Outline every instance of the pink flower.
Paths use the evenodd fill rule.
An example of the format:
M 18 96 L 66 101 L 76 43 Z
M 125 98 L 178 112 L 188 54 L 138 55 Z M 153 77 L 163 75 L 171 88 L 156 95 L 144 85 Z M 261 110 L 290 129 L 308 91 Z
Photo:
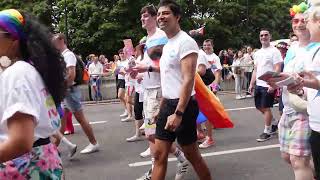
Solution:
M 0 177 L 2 177 L 4 174 L 4 178 L 6 179 L 21 180 L 25 179 L 19 172 L 17 168 L 13 166 L 7 165 L 3 173 L 2 175 L 1 173 Z M 0 178 L 1 180 L 2 178 Z
M 17 172 L 18 173 L 16 173 L 10 176 L 12 177 L 9 179 L 16 180 L 25 180 L 25 177 L 21 175 L 21 174 Z
M 47 161 L 48 159 L 48 163 L 49 169 L 53 170 L 57 168 L 58 166 L 59 168 L 59 162 L 56 158 L 52 157 L 48 157 Z
M 43 159 L 42 159 L 38 161 L 36 165 L 37 166 L 42 170 L 40 171 L 45 171 L 49 169 L 49 164 Z
M 44 146 L 43 149 L 43 156 L 48 157 L 55 156 L 56 152 L 56 151 L 53 147 L 53 146 L 49 144 L 49 145 Z
M 0 171 L 0 179 L 9 179 L 8 175 L 3 171 Z

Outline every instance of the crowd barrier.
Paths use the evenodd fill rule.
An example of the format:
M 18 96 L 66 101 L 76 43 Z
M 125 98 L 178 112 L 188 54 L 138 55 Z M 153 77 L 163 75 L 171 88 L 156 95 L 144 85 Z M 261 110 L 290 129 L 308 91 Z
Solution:
M 225 65 L 222 70 L 222 75 L 220 83 L 220 87 L 222 91 L 223 92 L 230 93 L 234 93 L 235 89 L 235 80 L 234 76 L 235 76 L 233 71 L 235 67 L 245 68 L 248 67 L 253 67 L 251 66 L 230 66 L 226 67 Z M 100 91 L 102 96 L 102 100 L 108 100 L 115 99 L 117 96 L 116 85 L 116 81 L 115 76 L 111 75 L 105 77 L 101 77 L 101 82 Z M 82 100 L 85 101 L 91 101 L 89 91 L 90 85 L 81 85 L 80 87 L 82 94 Z M 241 83 L 241 86 L 243 91 L 247 91 L 248 88 L 250 83 L 248 80 L 249 77 L 244 76 L 243 75 L 244 80 L 242 85 Z M 91 97 L 94 97 L 94 92 L 95 91 L 91 90 Z
M 102 96 L 102 100 L 107 100 L 114 99 L 117 97 L 116 84 L 116 80 L 114 76 L 109 76 L 105 77 L 101 77 L 101 82 L 100 91 Z M 85 101 L 91 101 L 90 96 L 91 94 L 91 97 L 94 97 L 94 93 L 93 89 L 90 87 L 90 83 L 87 85 L 80 85 L 80 87 L 82 94 L 82 100 Z M 89 93 L 89 88 L 91 88 L 91 93 L 90 95 Z
M 221 77 L 220 86 L 222 91 L 224 91 L 234 93 L 235 91 L 235 77 L 237 76 L 241 78 L 242 80 L 241 87 L 242 91 L 247 91 L 250 84 L 252 73 L 252 71 L 248 71 L 247 72 L 243 69 L 247 69 L 250 68 L 251 70 L 253 69 L 253 65 L 243 65 L 239 66 L 224 66 L 221 72 L 222 76 Z M 235 74 L 234 69 L 238 68 L 242 69 L 242 71 L 240 75 Z

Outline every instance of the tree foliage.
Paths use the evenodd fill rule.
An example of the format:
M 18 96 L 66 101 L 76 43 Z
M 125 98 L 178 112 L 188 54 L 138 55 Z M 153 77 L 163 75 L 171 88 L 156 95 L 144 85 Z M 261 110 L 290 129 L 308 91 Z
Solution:
M 90 53 L 105 54 L 110 57 L 119 49 L 123 46 L 122 39 L 131 38 L 135 44 L 147 33 L 141 28 L 140 17 L 140 10 L 144 5 L 154 3 L 152 4 L 157 5 L 159 1 L 153 0 L 50 0 L 32 0 L 27 1 L 15 0 L 1 0 L 0 7 L 22 9 L 35 15 L 55 32 L 68 32 L 69 46 L 76 52 L 85 56 Z M 239 48 L 245 45 L 251 44 L 259 48 L 259 40 L 258 35 L 260 28 L 264 27 L 269 29 L 272 34 L 274 39 L 287 38 L 291 31 L 289 9 L 294 3 L 296 4 L 301 1 L 293 0 L 177 0 L 183 10 L 183 16 L 181 24 L 182 29 L 186 31 L 198 28 L 205 23 L 205 35 L 200 37 L 195 37 L 199 43 L 208 38 L 214 39 L 216 49 L 221 49 L 229 47 Z M 67 20 L 67 29 L 66 26 L 66 18 Z

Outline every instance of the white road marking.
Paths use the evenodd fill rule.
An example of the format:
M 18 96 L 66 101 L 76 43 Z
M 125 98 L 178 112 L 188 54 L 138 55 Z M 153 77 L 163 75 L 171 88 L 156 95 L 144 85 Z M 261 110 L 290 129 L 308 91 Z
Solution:
M 92 121 L 94 122 L 90 122 L 88 123 L 92 125 L 95 124 L 100 124 L 107 123 L 107 121 Z M 75 126 L 79 126 L 81 124 L 76 123 L 72 124 Z
M 228 109 L 224 109 L 227 111 L 238 111 L 250 109 L 255 109 L 255 107 L 242 107 L 244 108 L 240 108 Z M 92 125 L 96 124 L 100 124 L 107 123 L 107 121 L 96 121 L 92 122 L 90 122 L 88 123 Z M 76 123 L 72 124 L 75 126 L 79 126 L 81 124 Z
M 269 149 L 278 148 L 281 146 L 278 144 L 274 144 L 272 145 L 260 146 L 248 148 L 237 149 L 231 150 L 222 151 L 216 152 L 206 153 L 202 154 L 202 157 L 218 156 L 220 155 L 233 154 L 237 153 L 246 152 L 262 150 Z M 129 167 L 137 167 L 142 166 L 151 165 L 151 161 L 142 161 L 140 162 L 136 162 L 129 164 L 128 163 Z M 170 162 L 178 160 L 175 158 L 168 158 L 169 163 Z
M 256 107 L 242 107 L 244 108 L 239 108 L 229 109 L 225 109 L 225 111 L 237 111 L 251 109 L 256 109 Z

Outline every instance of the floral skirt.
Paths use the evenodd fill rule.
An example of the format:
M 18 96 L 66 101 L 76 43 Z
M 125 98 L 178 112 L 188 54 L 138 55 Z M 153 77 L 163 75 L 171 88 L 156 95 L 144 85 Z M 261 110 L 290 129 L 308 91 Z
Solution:
M 57 150 L 56 146 L 50 143 L 42 146 L 34 147 L 31 152 L 25 154 L 15 159 L 8 161 L 4 163 L 0 164 L 0 180 L 5 180 L 9 179 L 20 180 L 30 179 L 35 180 L 48 180 L 46 179 L 54 180 L 58 180 L 62 179 L 62 162 Z

